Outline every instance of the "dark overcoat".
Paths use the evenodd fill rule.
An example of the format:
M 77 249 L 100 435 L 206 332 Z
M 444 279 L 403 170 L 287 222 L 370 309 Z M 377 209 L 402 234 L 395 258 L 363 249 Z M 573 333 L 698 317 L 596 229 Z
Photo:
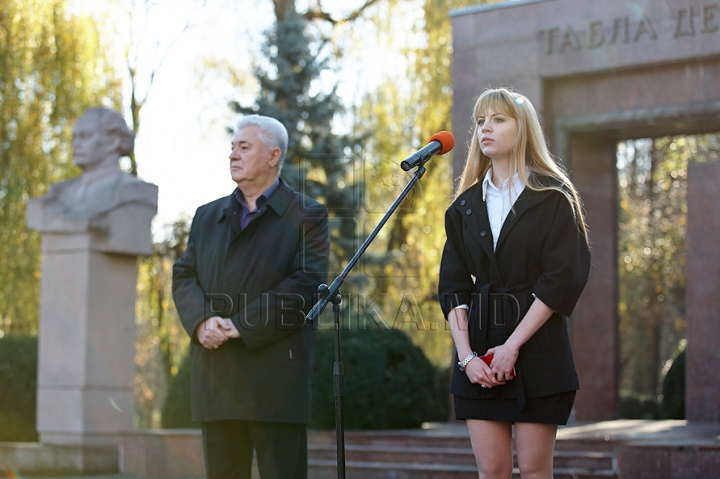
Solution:
M 445 318 L 455 306 L 469 304 L 469 338 L 473 350 L 481 356 L 490 348 L 504 343 L 528 310 L 535 296 L 555 311 L 543 326 L 521 347 L 516 365 L 517 377 L 506 386 L 487 389 L 472 383 L 456 362 L 452 382 L 452 394 L 464 397 L 517 397 L 521 408 L 527 398 L 545 396 L 579 389 L 579 383 L 573 360 L 568 330 L 568 317 L 572 312 L 588 279 L 590 264 L 589 247 L 574 218 L 570 204 L 564 195 L 555 190 L 537 192 L 525 187 L 502 226 L 495 251 L 486 205 L 482 197 L 482 185 L 478 183 L 461 194 L 446 211 L 445 220 L 447 239 L 442 258 L 439 280 L 439 297 Z
M 254 220 L 242 232 L 239 225 L 240 205 L 232 194 L 198 208 L 193 220 L 186 251 L 173 268 L 173 296 L 182 324 L 191 337 L 192 373 L 191 377 L 192 419 L 199 422 L 229 419 L 306 424 L 310 417 L 312 364 L 314 352 L 315 330 L 311 324 L 305 324 L 305 315 L 314 305 L 318 285 L 327 281 L 329 245 L 327 208 L 281 183 Z M 241 339 L 230 339 L 216 350 L 206 349 L 198 343 L 194 330 L 201 322 L 212 315 L 231 318 L 241 335 Z

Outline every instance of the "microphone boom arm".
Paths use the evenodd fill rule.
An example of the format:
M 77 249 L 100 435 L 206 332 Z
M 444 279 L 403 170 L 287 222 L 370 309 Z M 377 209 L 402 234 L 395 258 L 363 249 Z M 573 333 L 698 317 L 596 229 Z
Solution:
M 329 286 L 321 285 L 318 289 L 321 297 L 306 317 L 306 321 L 314 321 L 318 319 L 327 305 L 338 293 L 340 287 L 349 273 L 389 219 L 417 182 L 422 177 L 426 171 L 425 165 L 419 165 L 412 178 L 408 183 L 383 217 L 363 243 L 355 254 L 342 271 Z M 430 158 L 431 154 L 425 161 Z

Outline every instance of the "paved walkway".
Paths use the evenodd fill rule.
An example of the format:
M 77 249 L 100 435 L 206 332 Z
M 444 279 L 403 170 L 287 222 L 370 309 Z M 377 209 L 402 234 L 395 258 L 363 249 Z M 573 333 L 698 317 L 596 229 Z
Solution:
M 35 476 L 24 476 L 20 475 L 14 476 L 9 476 L 10 478 L 29 479 L 137 479 L 133 476 L 121 474 L 110 474 L 108 475 L 94 475 L 72 476 L 45 476 L 41 477 Z
M 615 441 L 633 441 L 633 443 L 645 443 L 677 445 L 720 444 L 720 424 L 714 423 L 689 423 L 684 420 L 664 420 L 660 421 L 640 420 L 623 420 L 618 420 L 561 427 L 558 432 L 558 439 L 602 438 Z
M 656 443 L 693 445 L 697 443 L 713 443 L 720 444 L 720 424 L 704 423 L 695 423 L 689 424 L 684 420 L 633 420 L 622 419 L 618 420 L 561 426 L 558 431 L 558 440 L 573 439 L 595 439 L 602 438 L 609 441 L 626 441 Z M 433 437 L 456 437 L 468 435 L 467 429 L 464 423 L 426 423 L 422 429 L 404 430 L 402 434 Z M 398 434 L 398 431 L 386 431 L 390 435 Z M 380 434 L 383 432 L 373 431 L 372 434 Z

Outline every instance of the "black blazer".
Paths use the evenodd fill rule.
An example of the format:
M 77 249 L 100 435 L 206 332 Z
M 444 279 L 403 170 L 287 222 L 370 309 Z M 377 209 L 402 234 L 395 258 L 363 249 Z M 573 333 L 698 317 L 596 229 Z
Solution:
M 173 296 L 182 324 L 191 337 L 192 375 L 192 419 L 197 422 L 230 419 L 291 423 L 308 423 L 310 416 L 312 363 L 314 352 L 315 329 L 304 321 L 305 314 L 314 305 L 318 285 L 327 281 L 329 245 L 327 208 L 281 183 L 257 217 L 241 232 L 239 224 L 240 206 L 232 195 L 220 199 L 198 208 L 193 220 L 186 251 L 173 268 Z M 204 319 L 216 315 L 232 319 L 242 337 L 230 340 L 214 351 L 201 346 L 193 332 Z
M 566 197 L 558 191 L 534 191 L 525 187 L 503 224 L 495 252 L 486 205 L 482 198 L 482 185 L 478 183 L 460 195 L 446 212 L 445 223 L 447 238 L 441 262 L 439 281 L 439 299 L 446 319 L 451 309 L 461 304 L 469 304 L 469 334 L 472 349 L 481 355 L 490 348 L 504 343 L 527 311 L 536 296 L 556 312 L 521 348 L 516 366 L 518 376 L 505 386 L 487 389 L 472 383 L 456 364 L 452 382 L 452 394 L 464 397 L 518 397 L 521 408 L 526 397 L 539 397 L 579 389 L 579 383 L 573 360 L 566 318 L 571 314 L 588 279 L 590 264 L 589 248 L 577 225 Z

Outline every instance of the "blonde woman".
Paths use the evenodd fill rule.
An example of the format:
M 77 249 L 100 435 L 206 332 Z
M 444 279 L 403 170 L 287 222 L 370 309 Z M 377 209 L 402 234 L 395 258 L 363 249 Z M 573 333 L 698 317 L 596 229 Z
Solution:
M 443 311 L 449 322 L 457 353 L 452 384 L 457 419 L 466 420 L 481 479 L 511 478 L 513 466 L 512 451 L 513 426 L 520 472 L 523 479 L 551 479 L 553 452 L 558 425 L 567 424 L 579 383 L 573 360 L 567 320 L 586 284 L 590 266 L 590 250 L 581 201 L 567 174 L 549 153 L 536 111 L 526 97 L 506 89 L 488 89 L 477 99 L 473 114 L 473 136 L 455 200 L 446 212 L 446 240 L 439 276 L 439 295 Z

